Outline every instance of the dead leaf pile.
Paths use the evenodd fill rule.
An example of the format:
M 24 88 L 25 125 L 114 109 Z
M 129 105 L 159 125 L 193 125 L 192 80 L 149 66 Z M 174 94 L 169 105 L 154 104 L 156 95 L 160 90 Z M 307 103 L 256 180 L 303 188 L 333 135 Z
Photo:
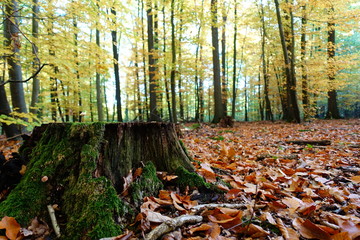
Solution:
M 360 120 L 320 121 L 300 124 L 257 122 L 259 123 L 238 123 L 232 128 L 212 128 L 205 125 L 193 131 L 185 131 L 182 139 L 196 163 L 197 172 L 209 183 L 214 184 L 221 190 L 225 192 L 222 197 L 192 200 L 196 194 L 162 190 L 158 197 L 146 197 L 136 220 L 140 230 L 144 233 L 153 231 L 157 226 L 183 215 L 202 216 L 202 222 L 183 225 L 170 233 L 164 233 L 163 239 L 278 239 L 292 240 L 301 239 L 339 240 L 360 240 L 360 154 L 359 150 L 360 138 Z M 332 145 L 325 146 L 288 144 L 288 140 L 307 140 L 311 141 L 330 140 Z M 134 234 L 130 239 L 142 239 L 138 235 Z

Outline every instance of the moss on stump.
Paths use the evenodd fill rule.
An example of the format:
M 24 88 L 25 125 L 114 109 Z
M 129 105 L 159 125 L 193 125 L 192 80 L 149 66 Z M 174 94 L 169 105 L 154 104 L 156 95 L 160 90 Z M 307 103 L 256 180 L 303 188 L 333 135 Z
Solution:
M 56 204 L 60 207 L 56 212 L 62 235 L 60 239 L 99 239 L 99 238 L 119 235 L 123 227 L 119 222 L 125 222 L 123 218 L 133 215 L 131 206 L 121 200 L 118 195 L 123 190 L 124 178 L 130 170 L 144 165 L 143 175 L 132 184 L 131 191 L 133 202 L 137 204 L 147 195 L 154 195 L 163 186 L 156 176 L 156 170 L 172 172 L 181 166 L 188 170 L 193 172 L 193 167 L 188 156 L 178 140 L 173 125 L 164 123 L 122 123 L 115 124 L 95 123 L 87 124 L 83 123 L 73 124 L 49 124 L 36 128 L 29 142 L 25 143 L 22 150 L 28 160 L 27 170 L 21 181 L 9 195 L 6 200 L 0 203 L 0 217 L 7 216 L 15 217 L 18 222 L 25 228 L 33 218 L 39 217 L 50 223 L 46 206 L 50 204 Z

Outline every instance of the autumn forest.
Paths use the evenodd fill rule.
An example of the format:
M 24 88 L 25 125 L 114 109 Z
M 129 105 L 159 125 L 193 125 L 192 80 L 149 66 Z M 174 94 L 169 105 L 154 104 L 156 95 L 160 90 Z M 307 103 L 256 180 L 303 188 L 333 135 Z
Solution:
M 5 46 L 1 49 L 0 120 L 5 126 L 14 123 L 30 128 L 42 122 L 95 121 L 206 121 L 215 123 L 225 116 L 244 121 L 269 120 L 283 119 L 292 122 L 299 122 L 313 117 L 326 118 L 359 117 L 359 4 L 355 1 L 287 1 L 202 0 L 110 1 L 106 0 L 90 1 L 43 1 L 39 0 L 27 1 L 5 0 L 2 4 L 2 30 L 1 41 Z

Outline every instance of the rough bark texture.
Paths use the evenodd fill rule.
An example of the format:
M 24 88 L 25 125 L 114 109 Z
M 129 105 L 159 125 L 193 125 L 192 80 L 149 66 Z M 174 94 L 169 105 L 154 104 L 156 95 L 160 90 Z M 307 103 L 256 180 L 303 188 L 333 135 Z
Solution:
M 58 124 L 43 125 L 35 129 L 30 140 L 23 145 L 21 152 L 28 163 L 26 172 L 21 181 L 4 201 L 0 203 L 0 217 L 7 216 L 15 217 L 24 227 L 36 216 L 50 223 L 47 211 L 47 205 L 58 204 L 60 209 L 55 212 L 59 223 L 62 236 L 61 239 L 99 239 L 103 237 L 115 236 L 120 234 L 123 227 L 121 223 L 134 217 L 134 206 L 139 206 L 144 196 L 155 194 L 162 187 L 162 183 L 156 176 L 156 170 L 174 172 L 176 168 L 194 170 L 190 160 L 178 139 L 172 124 L 158 123 L 140 123 L 108 124 L 98 123 L 86 124 L 82 123 L 74 124 Z M 120 198 L 118 194 L 123 191 L 124 180 L 130 170 L 138 167 L 143 167 L 142 175 L 135 180 L 128 191 L 131 198 L 131 206 Z M 42 181 L 44 176 L 48 177 L 47 181 Z

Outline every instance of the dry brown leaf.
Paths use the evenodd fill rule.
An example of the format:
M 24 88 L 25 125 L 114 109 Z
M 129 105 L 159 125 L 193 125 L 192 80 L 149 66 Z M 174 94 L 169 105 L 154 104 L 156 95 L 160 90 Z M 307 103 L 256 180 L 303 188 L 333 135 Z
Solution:
M 302 236 L 306 238 L 313 239 L 311 238 L 322 240 L 331 240 L 331 238 L 330 234 L 325 231 L 321 228 L 307 219 L 308 220 L 299 219 L 301 218 L 296 218 L 292 223 L 295 229 L 297 229 L 301 235 Z
M 348 232 L 349 236 L 351 239 L 355 239 L 360 236 L 360 223 L 355 224 L 352 220 L 340 215 L 329 213 L 326 216 L 334 222 L 340 227 L 342 231 L 347 232 Z
M 350 178 L 352 182 L 356 183 L 356 184 L 360 183 L 360 175 L 356 175 L 358 176 L 353 176 Z
M 0 229 L 5 229 L 5 233 L 8 239 L 9 238 L 11 240 L 15 240 L 20 231 L 20 226 L 15 219 L 16 218 L 6 216 L 2 218 L 2 219 L 0 222 Z
M 332 236 L 332 240 L 352 240 L 350 237 L 348 232 L 340 232 L 342 233 L 338 233 Z
M 145 213 L 148 221 L 156 223 L 160 223 L 171 220 L 171 218 L 163 215 L 157 212 L 150 211 L 146 211 Z
M 226 196 L 225 194 L 226 199 L 231 200 L 237 198 L 242 192 L 242 190 L 238 189 L 234 189 L 236 188 L 229 190 L 226 194 Z
M 212 228 L 212 226 L 208 224 L 204 223 L 200 225 L 201 226 L 195 227 L 190 229 L 189 231 L 192 235 L 194 232 L 201 231 L 206 231 Z
M 280 230 L 282 234 L 285 239 L 286 240 L 297 240 L 299 239 L 299 235 L 294 229 L 286 227 L 280 218 L 277 218 L 276 221 L 276 225 Z

